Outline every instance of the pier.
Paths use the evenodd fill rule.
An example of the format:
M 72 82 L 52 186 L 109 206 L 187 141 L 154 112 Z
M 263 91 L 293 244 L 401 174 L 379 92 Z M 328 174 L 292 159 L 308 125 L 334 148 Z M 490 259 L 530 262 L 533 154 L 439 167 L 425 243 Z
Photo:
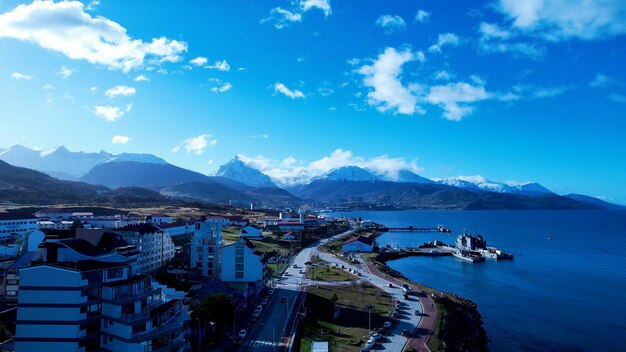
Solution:
M 450 233 L 451 230 L 440 226 L 436 227 L 424 228 L 410 226 L 408 227 L 385 227 L 377 229 L 382 232 L 401 232 L 414 233 L 412 232 L 419 233 L 430 233 L 435 232 L 446 233 Z

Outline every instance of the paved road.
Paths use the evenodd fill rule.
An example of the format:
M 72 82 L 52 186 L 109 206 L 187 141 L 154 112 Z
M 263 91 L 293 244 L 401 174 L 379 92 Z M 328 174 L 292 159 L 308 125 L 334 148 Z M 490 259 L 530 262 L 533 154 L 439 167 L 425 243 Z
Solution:
M 331 240 L 347 235 L 353 231 L 349 231 L 323 240 L 318 244 L 301 250 L 294 258 L 289 267 L 279 281 L 272 299 L 250 333 L 249 337 L 243 345 L 243 350 L 256 351 L 277 351 L 281 337 L 284 333 L 289 315 L 294 308 L 294 302 L 299 290 L 302 286 L 313 283 L 304 277 L 306 268 L 304 263 L 310 260 L 311 255 L 316 255 L 325 261 L 356 270 L 362 274 L 361 280 L 366 281 L 384 290 L 395 300 L 403 302 L 401 306 L 401 314 L 376 347 L 390 351 L 403 351 L 407 343 L 407 338 L 401 335 L 402 330 L 406 329 L 412 332 L 423 322 L 422 314 L 416 315 L 415 312 L 424 313 L 424 308 L 418 296 L 412 294 L 407 301 L 403 297 L 403 292 L 396 282 L 391 288 L 387 279 L 372 274 L 362 258 L 358 257 L 359 264 L 349 264 L 332 255 L 318 251 L 317 247 Z M 287 297 L 287 303 L 280 303 L 280 297 Z M 330 283 L 338 285 L 347 283 Z M 320 281 L 315 284 L 322 284 Z
M 319 243 L 301 250 L 292 260 L 288 268 L 280 279 L 278 284 L 275 288 L 273 297 L 262 313 L 259 319 L 255 325 L 251 330 L 248 337 L 242 346 L 242 350 L 255 351 L 276 351 L 286 328 L 287 320 L 294 307 L 294 302 L 299 290 L 303 284 L 309 283 L 309 280 L 305 279 L 305 262 L 309 261 L 312 254 L 316 250 L 316 246 L 323 244 L 332 239 L 347 235 L 353 230 L 333 236 L 329 239 L 324 239 Z M 280 303 L 281 297 L 285 297 L 288 303 Z

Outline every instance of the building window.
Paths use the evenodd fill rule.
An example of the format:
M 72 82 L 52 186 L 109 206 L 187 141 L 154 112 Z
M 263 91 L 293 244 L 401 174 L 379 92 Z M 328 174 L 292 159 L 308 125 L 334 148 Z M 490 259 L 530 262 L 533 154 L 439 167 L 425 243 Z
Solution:
M 238 279 L 242 279 L 244 278 L 244 274 L 243 271 L 239 271 L 235 272 L 235 278 Z
M 111 269 L 107 270 L 107 278 L 110 279 L 115 279 L 123 277 L 123 268 L 114 268 L 116 269 Z
M 7 282 L 8 285 L 18 285 L 19 280 L 15 279 L 8 279 Z

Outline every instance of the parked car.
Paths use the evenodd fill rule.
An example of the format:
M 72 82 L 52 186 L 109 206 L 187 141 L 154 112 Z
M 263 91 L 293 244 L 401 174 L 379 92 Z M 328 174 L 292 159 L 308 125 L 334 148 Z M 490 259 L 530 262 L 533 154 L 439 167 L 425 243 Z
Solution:
M 420 315 L 421 314 L 419 310 L 415 310 L 414 313 L 416 315 Z
M 308 261 L 303 264 L 307 265 L 309 265 L 313 264 L 309 261 Z
M 242 340 L 246 338 L 247 334 L 247 330 L 245 329 L 241 329 L 239 333 L 239 339 Z
M 374 341 L 377 341 L 381 339 L 382 337 L 383 336 L 379 333 L 373 333 L 370 338 L 374 339 Z
M 268 298 L 263 298 L 261 301 L 261 305 L 264 306 L 266 306 L 268 304 L 269 300 Z
M 280 303 L 286 303 L 287 302 L 287 298 L 283 296 L 284 297 L 281 297 Z
M 392 288 L 393 286 L 393 284 L 392 283 L 388 283 L 388 287 Z
M 385 328 L 386 329 L 391 327 L 392 323 L 391 321 L 386 321 L 385 323 L 384 321 L 383 328 Z
M 371 339 L 366 342 L 365 347 L 368 347 L 366 348 L 370 349 L 374 346 L 376 342 L 372 339 Z
M 403 329 L 402 332 L 402 336 L 409 336 L 410 334 L 409 330 L 407 329 Z
M 293 264 L 293 268 L 298 268 L 297 264 Z

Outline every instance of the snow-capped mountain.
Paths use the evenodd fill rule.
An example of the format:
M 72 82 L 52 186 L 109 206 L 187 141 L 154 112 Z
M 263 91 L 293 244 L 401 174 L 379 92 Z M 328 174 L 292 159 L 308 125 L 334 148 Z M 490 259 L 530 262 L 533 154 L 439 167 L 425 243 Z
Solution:
M 67 149 L 63 146 L 42 151 L 34 150 L 20 145 L 16 145 L 7 149 L 0 153 L 0 159 L 12 165 L 36 170 L 58 178 L 69 180 L 74 180 L 85 174 L 96 165 L 109 159 L 112 155 L 106 152 L 102 151 L 98 153 L 72 152 Z
M 344 181 L 380 181 L 381 179 L 377 176 L 366 170 L 356 166 L 345 166 L 335 169 L 331 170 L 320 176 L 316 178 L 316 180 L 325 179 L 323 180 Z
M 151 154 L 143 154 L 127 153 L 123 153 L 118 155 L 113 155 L 108 159 L 104 162 L 108 163 L 111 162 L 129 162 L 127 161 L 136 162 L 148 163 L 159 164 L 169 164 L 164 160 Z
M 225 164 L 221 166 L 215 174 L 215 176 L 222 176 L 245 184 L 254 187 L 278 187 L 272 181 L 270 177 L 264 174 L 260 171 L 247 165 L 237 156 L 236 156 Z
M 4 161 L 12 165 L 17 166 L 24 167 L 42 172 L 57 178 L 67 180 L 76 180 L 85 175 L 96 166 L 104 163 L 129 161 L 138 162 L 160 164 L 167 164 L 164 160 L 153 155 L 149 154 L 141 154 L 125 153 L 116 155 L 103 151 L 97 153 L 79 152 L 73 152 L 62 146 L 42 151 L 34 150 L 20 145 L 16 145 L 7 149 L 0 151 L 0 160 Z
M 404 169 L 397 172 L 396 174 L 378 175 L 382 180 L 395 182 L 406 183 L 435 183 L 431 180 L 416 174 L 409 170 Z
M 554 193 L 537 183 L 532 182 L 517 184 L 510 184 L 492 181 L 486 179 L 480 176 L 458 176 L 439 180 L 439 183 L 473 191 L 484 191 L 500 193 L 512 193 L 530 195 L 549 194 Z
M 289 188 L 310 183 L 314 176 L 306 170 L 302 170 L 296 174 L 287 176 L 277 177 L 271 177 L 272 181 L 277 185 L 282 188 L 289 189 Z

